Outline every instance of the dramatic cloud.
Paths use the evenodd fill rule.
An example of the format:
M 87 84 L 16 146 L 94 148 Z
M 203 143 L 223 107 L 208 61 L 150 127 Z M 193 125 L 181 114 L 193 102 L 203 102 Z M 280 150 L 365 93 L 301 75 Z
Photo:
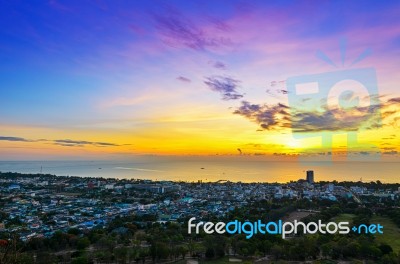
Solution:
M 234 100 L 239 99 L 243 97 L 243 94 L 238 93 L 237 89 L 239 84 L 239 81 L 229 77 L 219 76 L 214 76 L 210 77 L 207 77 L 205 81 L 204 82 L 212 91 L 219 92 L 221 95 L 223 100 Z
M 303 111 L 298 111 L 292 108 L 291 123 L 292 121 L 292 128 L 294 132 L 309 132 L 332 131 L 357 131 L 363 129 L 371 129 L 380 127 L 381 123 L 379 110 L 381 106 L 375 105 L 368 107 L 354 107 L 350 113 L 341 109 L 329 109 L 326 107 L 321 111 L 311 111 L 307 112 Z
M 176 79 L 182 82 L 189 83 L 192 81 L 188 78 L 181 76 L 177 77 Z
M 395 128 L 399 128 L 400 126 L 400 97 L 395 97 L 397 98 L 392 98 L 388 99 L 386 103 L 382 104 L 381 111 L 382 119 L 384 124 L 391 126 Z M 397 135 L 391 135 L 392 139 L 393 138 Z
M 400 121 L 400 116 L 399 112 L 400 104 L 400 98 L 390 98 L 378 105 L 354 107 L 350 111 L 336 108 L 330 110 L 326 105 L 319 111 L 309 111 L 299 110 L 293 107 L 289 107 L 283 104 L 279 103 L 275 105 L 259 104 L 252 104 L 246 101 L 242 101 L 241 106 L 234 111 L 233 114 L 238 114 L 258 124 L 262 130 L 277 130 L 291 127 L 293 132 L 311 132 L 334 131 L 358 131 L 362 129 L 372 129 L 381 127 L 383 125 L 396 127 Z
M 0 141 L 8 141 L 23 142 L 28 142 L 30 141 L 24 138 L 18 137 L 16 137 L 0 136 Z
M 102 142 L 81 141 L 77 140 L 63 139 L 65 140 L 53 140 L 54 143 L 58 145 L 65 146 L 83 146 L 87 145 L 102 146 L 120 146 L 120 145 L 112 143 Z
M 230 40 L 228 39 L 213 35 L 197 25 L 182 14 L 175 10 L 167 9 L 163 14 L 153 15 L 156 22 L 156 26 L 159 31 L 165 38 L 166 43 L 172 46 L 177 46 L 182 45 L 192 49 L 202 51 L 214 47 L 224 46 L 230 43 Z M 226 28 L 210 23 L 211 26 L 216 30 L 226 30 Z
M 106 142 L 94 142 L 90 141 L 74 140 L 66 139 L 52 140 L 44 139 L 34 140 L 18 137 L 0 136 L 0 141 L 24 142 L 50 142 L 56 145 L 65 146 L 82 146 L 91 145 L 101 147 L 120 146 L 122 145 Z
M 252 104 L 246 101 L 242 101 L 241 105 L 238 109 L 234 111 L 234 113 L 245 117 L 250 120 L 258 124 L 264 130 L 271 130 L 285 128 L 290 126 L 290 116 L 287 111 L 289 107 L 283 104 L 279 103 L 275 105 L 271 106 L 265 104 L 261 105 L 257 104 Z

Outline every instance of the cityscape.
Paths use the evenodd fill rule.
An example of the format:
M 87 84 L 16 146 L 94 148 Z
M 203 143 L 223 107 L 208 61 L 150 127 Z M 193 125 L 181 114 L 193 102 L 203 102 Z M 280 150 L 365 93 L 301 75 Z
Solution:
M 166 253 L 160 256 L 150 250 L 158 244 L 149 238 L 152 228 L 161 227 L 168 228 L 175 225 L 183 229 L 189 218 L 195 218 L 200 221 L 214 219 L 229 219 L 245 208 L 252 208 L 258 204 L 268 205 L 266 217 L 270 220 L 276 220 L 278 216 L 288 221 L 303 219 L 324 214 L 326 210 L 337 210 L 338 217 L 350 217 L 350 221 L 356 221 L 358 208 L 363 208 L 373 214 L 382 214 L 382 210 L 389 208 L 398 210 L 400 202 L 400 184 L 385 184 L 378 182 L 318 182 L 318 177 L 313 170 L 308 170 L 302 179 L 285 183 L 246 183 L 223 180 L 215 182 L 186 182 L 93 178 L 62 176 L 43 174 L 0 173 L 0 195 L 1 209 L 0 238 L 13 234 L 25 245 L 26 258 L 40 255 L 34 245 L 42 241 L 51 241 L 63 234 L 76 237 L 77 241 L 85 241 L 88 245 L 80 246 L 75 241 L 78 253 L 87 257 L 74 257 L 74 245 L 65 245 L 69 250 L 63 249 L 53 250 L 52 257 L 45 257 L 63 263 L 74 261 L 93 261 L 97 263 L 128 263 L 135 261 L 155 261 L 160 262 L 171 261 L 172 255 L 177 254 L 190 261 L 210 258 L 208 248 L 200 246 L 205 235 L 189 236 L 178 241 L 180 253 Z M 229 261 L 242 261 L 243 257 L 248 260 L 270 262 L 282 256 L 270 248 L 263 253 L 243 254 L 243 249 L 235 249 L 235 244 L 226 244 L 220 256 L 229 256 Z M 86 239 L 94 232 L 104 232 L 100 230 L 108 231 L 116 240 L 113 247 L 123 247 L 126 251 L 118 253 L 113 249 L 108 257 L 93 252 L 97 242 Z M 120 246 L 116 236 L 132 237 Z M 189 251 L 187 239 L 198 241 L 192 246 L 197 248 Z M 141 234 L 141 240 L 133 246 L 138 234 Z M 247 222 L 254 216 L 248 215 Z M 328 217 L 335 220 L 335 214 Z M 345 204 L 349 207 L 340 209 Z M 181 258 L 174 256 L 175 261 Z M 41 260 L 37 263 L 48 263 Z
M 35 237 L 51 237 L 55 231 L 62 231 L 66 232 L 71 228 L 76 228 L 83 231 L 105 226 L 118 216 L 141 215 L 150 215 L 155 217 L 154 221 L 159 223 L 174 222 L 182 222 L 189 217 L 195 217 L 201 219 L 211 213 L 219 217 L 223 217 L 236 207 L 246 207 L 250 201 L 270 200 L 283 198 L 297 200 L 301 199 L 314 200 L 312 199 L 335 201 L 342 199 L 354 200 L 358 204 L 363 197 L 370 197 L 389 199 L 397 202 L 400 198 L 400 186 L 396 189 L 370 189 L 356 183 L 348 188 L 334 183 L 314 183 L 314 172 L 310 170 L 306 172 L 306 178 L 285 184 L 271 183 L 236 183 L 227 181 L 215 182 L 154 182 L 147 180 L 125 180 L 67 177 L 44 175 L 29 175 L 17 174 L 13 177 L 6 177 L 0 173 L 0 190 L 3 207 L 1 211 L 7 215 L 0 225 L 0 232 L 18 232 L 23 242 Z M 22 226 L 10 224 L 17 220 Z

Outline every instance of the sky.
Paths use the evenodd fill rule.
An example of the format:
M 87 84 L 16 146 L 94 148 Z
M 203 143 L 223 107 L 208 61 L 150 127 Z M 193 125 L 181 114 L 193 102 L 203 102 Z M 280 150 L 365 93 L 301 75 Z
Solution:
M 343 155 L 366 156 L 378 153 L 387 158 L 396 159 L 399 151 L 400 99 L 400 1 L 142 1 L 59 1 L 4 1 L 0 3 L 0 159 L 6 160 L 126 157 L 130 155 L 261 155 L 276 157 Z

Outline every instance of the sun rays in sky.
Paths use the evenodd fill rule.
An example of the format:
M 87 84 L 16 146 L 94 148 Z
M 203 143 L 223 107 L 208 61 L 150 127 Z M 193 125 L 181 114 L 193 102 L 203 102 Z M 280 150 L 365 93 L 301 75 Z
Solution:
M 302 1 L 250 2 L 236 1 L 123 1 L 118 3 L 103 1 L 51 1 L 37 3 L 12 1 L 0 3 L 0 159 L 44 159 L 125 157 L 131 155 L 240 155 L 262 155 L 278 157 L 304 155 L 340 155 L 350 151 L 361 156 L 379 152 L 385 157 L 398 158 L 400 108 L 399 78 L 400 44 L 400 4 L 394 0 L 381 3 L 375 1 L 359 2 L 334 1 L 321 3 Z M 288 80 L 295 76 L 311 75 L 367 68 L 375 70 L 377 94 L 332 92 L 328 95 L 304 97 L 295 105 L 289 100 L 295 96 L 288 88 Z M 375 113 L 367 118 L 345 117 L 346 113 L 321 101 L 340 97 L 342 106 L 352 108 L 356 114 Z M 355 132 L 360 144 L 351 149 L 346 134 Z M 332 137 L 332 148 L 322 146 L 320 136 L 329 133 Z M 375 107 L 364 106 L 367 97 L 374 98 Z

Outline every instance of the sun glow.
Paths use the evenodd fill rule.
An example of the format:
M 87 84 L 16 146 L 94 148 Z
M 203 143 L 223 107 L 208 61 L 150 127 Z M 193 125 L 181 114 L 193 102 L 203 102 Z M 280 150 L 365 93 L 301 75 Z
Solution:
M 291 139 L 289 139 L 285 144 L 287 147 L 292 148 L 297 148 L 295 149 L 301 148 L 301 144 L 300 140 L 293 138 Z

